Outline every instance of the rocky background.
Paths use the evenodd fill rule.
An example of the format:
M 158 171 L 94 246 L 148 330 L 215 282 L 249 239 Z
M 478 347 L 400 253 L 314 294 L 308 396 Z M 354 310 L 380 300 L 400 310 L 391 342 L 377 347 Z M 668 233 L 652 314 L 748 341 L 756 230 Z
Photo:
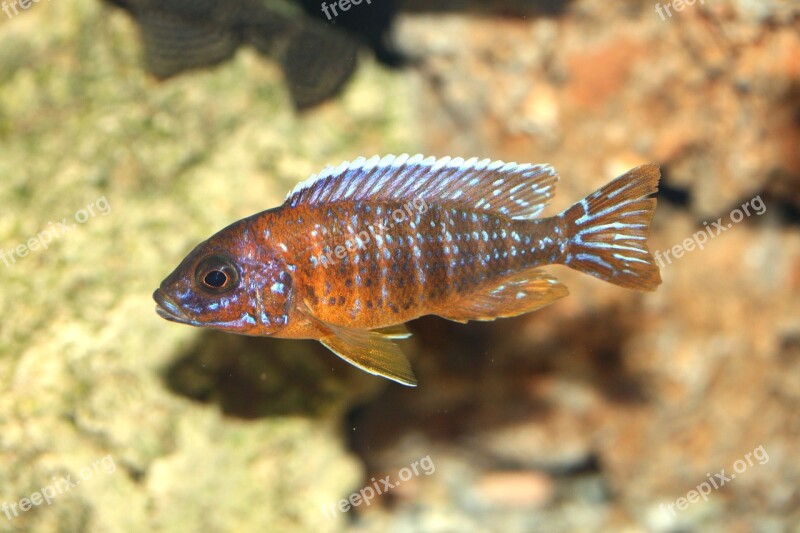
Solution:
M 0 20 L 0 245 L 7 254 L 43 232 L 54 236 L 48 247 L 0 261 L 0 356 L 0 506 L 0 531 L 620 531 L 799 531 L 800 515 L 800 155 L 800 6 L 794 1 L 709 0 L 673 5 L 631 1 L 463 2 L 409 0 L 399 4 L 393 39 L 407 66 L 389 70 L 364 55 L 357 74 L 338 98 L 302 114 L 294 113 L 278 67 L 246 48 L 218 67 L 157 82 L 143 73 L 137 29 L 125 13 L 95 0 L 50 0 Z M 290 186 L 326 165 L 365 154 L 418 152 L 552 163 L 560 172 L 559 194 L 547 214 L 555 214 L 627 168 L 654 160 L 664 172 L 650 247 L 663 253 L 719 220 L 725 231 L 663 266 L 663 284 L 655 294 L 632 293 L 557 266 L 550 269 L 569 286 L 572 296 L 531 315 L 489 323 L 456 324 L 429 317 L 410 324 L 415 337 L 403 342 L 421 384 L 415 391 L 360 373 L 312 342 L 249 339 L 166 323 L 153 312 L 152 291 L 193 245 L 232 221 L 279 203 Z M 387 476 L 396 487 L 344 513 L 335 505 Z M 702 498 L 695 492 L 722 473 L 726 481 Z M 730 216 L 746 203 L 752 213 L 736 223 Z

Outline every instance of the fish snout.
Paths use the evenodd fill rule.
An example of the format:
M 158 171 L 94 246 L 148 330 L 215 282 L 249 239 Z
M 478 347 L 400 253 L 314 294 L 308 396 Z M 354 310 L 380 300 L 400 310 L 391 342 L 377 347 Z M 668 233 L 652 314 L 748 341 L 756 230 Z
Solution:
M 156 309 L 156 313 L 164 319 L 181 323 L 189 323 L 191 320 L 166 292 L 159 288 L 153 294 L 153 298 L 157 304 Z

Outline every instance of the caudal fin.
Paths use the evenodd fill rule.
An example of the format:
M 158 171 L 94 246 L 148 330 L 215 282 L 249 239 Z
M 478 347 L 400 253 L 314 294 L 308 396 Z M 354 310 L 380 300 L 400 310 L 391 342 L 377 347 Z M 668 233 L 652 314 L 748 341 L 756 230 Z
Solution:
M 656 199 L 647 197 L 657 191 L 660 172 L 658 165 L 649 164 L 637 167 L 620 176 L 574 205 L 562 213 L 568 231 L 569 243 L 564 256 L 564 264 L 578 270 L 623 287 L 639 290 L 654 290 L 661 282 L 659 270 L 647 246 L 649 227 L 656 205 Z

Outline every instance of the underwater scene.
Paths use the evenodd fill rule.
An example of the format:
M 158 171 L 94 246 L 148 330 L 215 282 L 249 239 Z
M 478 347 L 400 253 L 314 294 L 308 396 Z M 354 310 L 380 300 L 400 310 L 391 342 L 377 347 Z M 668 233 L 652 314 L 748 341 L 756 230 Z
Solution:
M 0 0 L 0 532 L 392 532 L 401 533 L 658 532 L 800 532 L 800 0 Z

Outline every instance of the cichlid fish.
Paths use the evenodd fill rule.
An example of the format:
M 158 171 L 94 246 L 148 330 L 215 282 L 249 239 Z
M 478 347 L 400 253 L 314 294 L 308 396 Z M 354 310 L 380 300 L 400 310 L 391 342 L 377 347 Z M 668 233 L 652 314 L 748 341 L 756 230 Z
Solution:
M 106 0 L 130 13 L 140 30 L 144 49 L 145 67 L 157 79 L 166 79 L 187 70 L 208 67 L 230 59 L 241 45 L 250 44 L 262 55 L 280 62 L 295 108 L 302 110 L 318 104 L 337 93 L 354 72 L 357 65 L 358 42 L 344 32 L 305 16 L 299 7 L 297 16 L 292 14 L 290 9 L 281 9 L 279 2 L 266 3 L 260 0 Z
M 627 172 L 555 217 L 536 218 L 553 196 L 558 175 L 550 165 L 516 164 L 499 161 L 391 155 L 347 162 L 326 169 L 296 186 L 282 205 L 235 222 L 196 247 L 161 284 L 154 294 L 157 314 L 171 321 L 248 335 L 318 340 L 339 356 L 363 370 L 409 386 L 417 385 L 411 366 L 393 339 L 410 336 L 403 323 L 429 313 L 460 322 L 510 317 L 537 310 L 569 294 L 566 286 L 538 267 L 559 263 L 629 289 L 654 290 L 661 281 L 658 268 L 646 244 L 656 199 L 647 197 L 656 192 L 660 174 L 657 165 L 643 165 Z
M 355 38 L 369 46 L 373 51 L 376 59 L 386 66 L 395 67 L 401 67 L 408 63 L 407 59 L 395 44 L 393 36 L 393 23 L 399 8 L 397 0 L 358 0 L 354 2 L 346 2 L 341 5 L 351 4 L 343 11 L 335 0 L 295 0 L 298 4 L 302 6 L 307 15 L 332 26 L 348 32 Z

